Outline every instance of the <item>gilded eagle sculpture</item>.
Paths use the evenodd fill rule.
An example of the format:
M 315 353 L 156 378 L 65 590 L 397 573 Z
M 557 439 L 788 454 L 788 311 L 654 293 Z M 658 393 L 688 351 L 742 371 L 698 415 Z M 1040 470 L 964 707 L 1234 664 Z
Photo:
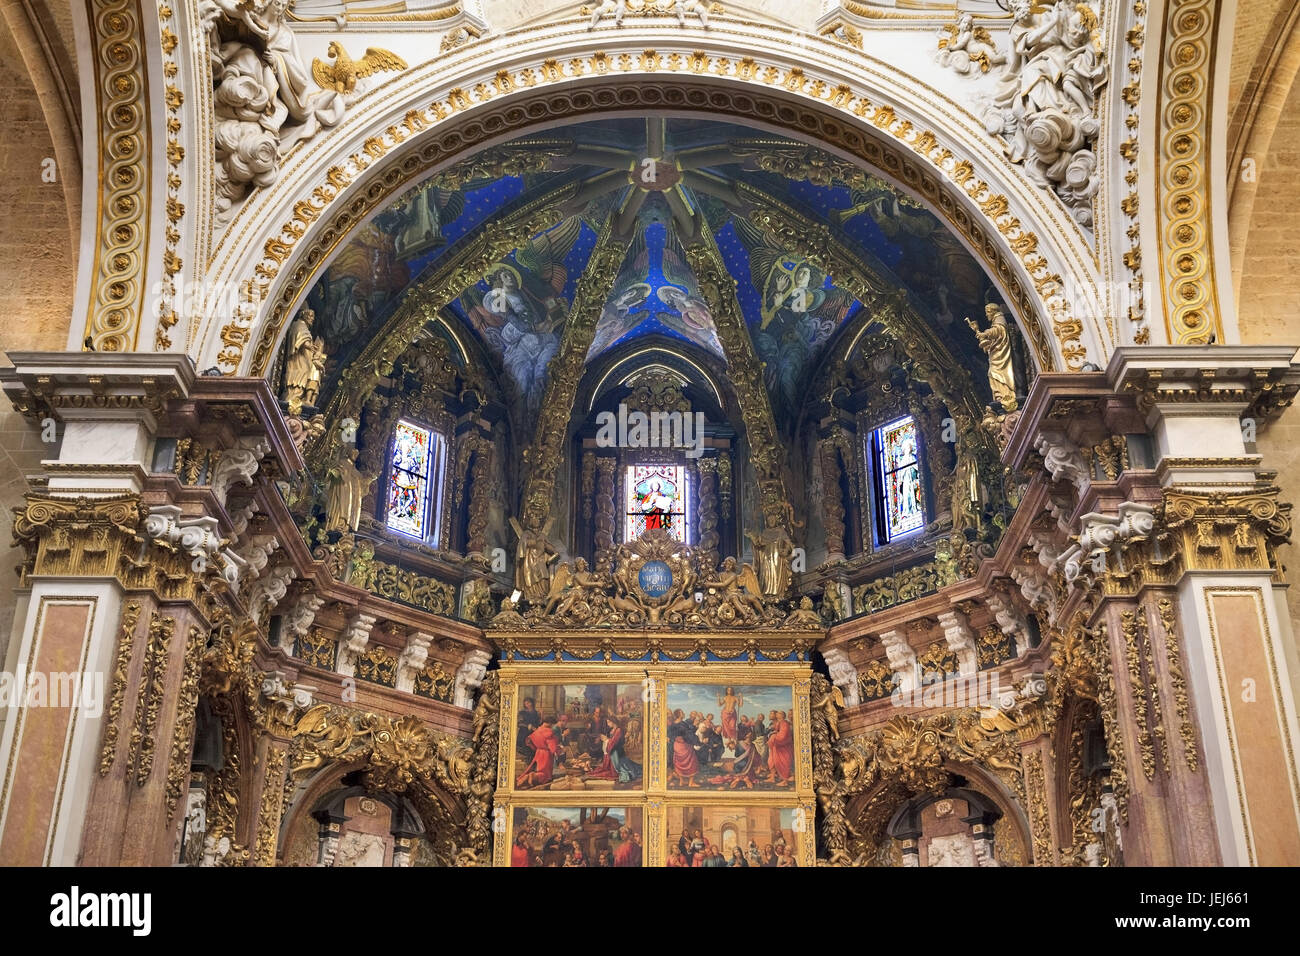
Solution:
M 407 62 L 390 51 L 381 48 L 369 47 L 359 60 L 353 60 L 338 41 L 331 41 L 327 49 L 327 55 L 334 61 L 328 64 L 315 57 L 312 63 L 312 74 L 318 85 L 327 90 L 333 90 L 346 96 L 354 93 L 359 79 L 380 72 L 397 72 L 407 68 Z

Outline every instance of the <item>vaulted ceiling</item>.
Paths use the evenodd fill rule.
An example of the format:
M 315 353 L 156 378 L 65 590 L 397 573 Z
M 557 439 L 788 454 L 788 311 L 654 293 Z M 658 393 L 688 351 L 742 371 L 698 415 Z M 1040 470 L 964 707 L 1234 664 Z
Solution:
M 588 364 L 645 336 L 734 362 L 718 333 L 714 303 L 704 295 L 685 249 L 704 248 L 735 282 L 734 299 L 764 378 L 775 420 L 784 429 L 796 422 L 814 373 L 839 335 L 867 326 L 880 303 L 901 294 L 957 364 L 982 371 L 985 360 L 963 318 L 981 315 L 994 290 L 974 258 L 925 208 L 890 185 L 818 149 L 752 129 L 708 120 L 612 119 L 575 125 L 487 150 L 408 191 L 357 233 L 308 294 L 330 356 L 322 405 L 338 387 L 342 372 L 387 336 L 410 340 L 412 324 L 394 319 L 404 307 L 425 304 L 424 327 L 453 339 L 460 362 L 483 365 L 497 384 L 514 426 L 526 437 L 531 432 L 585 272 L 599 246 L 605 263 L 622 263 L 586 286 L 604 298 L 589 341 L 583 343 Z M 856 292 L 840 287 L 827 274 L 830 249 L 839 259 L 852 258 Z M 544 225 L 519 237 L 503 224 L 531 223 Z M 501 234 L 523 240 L 503 248 Z

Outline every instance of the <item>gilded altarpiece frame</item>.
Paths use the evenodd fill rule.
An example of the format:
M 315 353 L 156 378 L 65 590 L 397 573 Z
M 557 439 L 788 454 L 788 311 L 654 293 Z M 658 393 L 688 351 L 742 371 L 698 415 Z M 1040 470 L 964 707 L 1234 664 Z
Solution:
M 672 808 L 732 808 L 765 811 L 789 811 L 795 838 L 794 859 L 799 867 L 815 866 L 815 796 L 813 786 L 810 702 L 811 668 L 807 663 L 787 662 L 730 663 L 698 660 L 678 663 L 636 662 L 595 665 L 584 663 L 503 663 L 500 670 L 500 728 L 497 787 L 494 799 L 494 866 L 510 867 L 517 808 L 555 808 L 596 807 L 641 808 L 643 866 L 666 867 L 672 834 L 665 827 Z M 517 787 L 518 726 L 524 688 L 560 685 L 636 685 L 642 688 L 644 723 L 642 743 L 642 774 L 637 787 L 625 789 L 575 790 L 558 791 Z M 714 687 L 789 688 L 791 698 L 790 722 L 793 730 L 793 787 L 783 790 L 669 787 L 669 697 L 672 686 L 685 684 Z

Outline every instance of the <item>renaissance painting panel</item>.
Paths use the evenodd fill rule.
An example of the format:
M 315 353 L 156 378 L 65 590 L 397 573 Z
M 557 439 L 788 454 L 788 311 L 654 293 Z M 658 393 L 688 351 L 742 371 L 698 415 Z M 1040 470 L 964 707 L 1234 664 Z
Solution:
M 642 808 L 580 808 L 514 807 L 510 863 L 511 867 L 641 867 L 643 859 Z
M 516 719 L 515 790 L 618 790 L 639 789 L 642 784 L 642 752 L 644 728 L 641 684 L 553 684 L 521 686 Z
M 790 686 L 753 686 L 670 683 L 667 694 L 667 777 L 669 789 L 750 790 L 793 790 L 795 783 L 795 740 L 793 722 L 793 695 Z
M 789 808 L 714 806 L 668 806 L 666 813 L 667 842 L 665 864 L 669 867 L 796 867 L 799 855 L 799 840 L 803 828 L 797 825 L 804 811 Z

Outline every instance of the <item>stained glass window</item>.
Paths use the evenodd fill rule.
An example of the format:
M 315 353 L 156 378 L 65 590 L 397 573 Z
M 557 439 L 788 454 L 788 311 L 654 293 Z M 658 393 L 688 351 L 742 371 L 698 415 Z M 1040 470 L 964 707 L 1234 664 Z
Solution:
M 386 516 L 387 526 L 391 529 L 420 538 L 428 538 L 430 531 L 430 489 L 437 487 L 435 471 L 440 467 L 440 443 L 438 434 L 402 419 L 397 424 L 394 431 Z
M 687 481 L 684 466 L 679 464 L 643 464 L 628 466 L 626 481 L 626 540 L 632 541 L 647 530 L 665 529 L 682 542 L 687 542 Z
M 885 541 L 889 541 L 923 526 L 925 522 L 922 482 L 918 448 L 918 430 L 913 418 L 906 417 L 880 427 L 875 433 L 882 497 Z

